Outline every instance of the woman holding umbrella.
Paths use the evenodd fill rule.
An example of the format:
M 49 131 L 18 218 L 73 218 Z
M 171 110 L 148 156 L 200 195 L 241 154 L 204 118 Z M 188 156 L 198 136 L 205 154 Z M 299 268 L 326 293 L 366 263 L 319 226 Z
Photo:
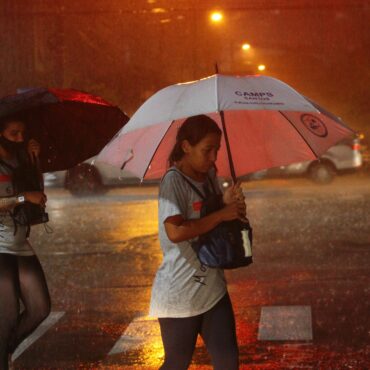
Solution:
M 200 192 L 204 192 L 204 186 L 211 186 L 221 193 L 216 177 L 215 164 L 221 140 L 221 131 L 215 122 L 206 115 L 189 117 L 179 129 L 174 147 L 170 156 L 171 167 L 162 180 L 159 195 L 159 236 L 163 257 L 163 262 L 157 273 L 152 291 L 150 315 L 158 317 L 165 351 L 165 360 L 161 370 L 177 370 L 188 369 L 199 333 L 201 335 L 210 354 L 215 369 L 224 370 L 238 370 L 238 349 L 235 330 L 235 323 L 233 311 L 227 290 L 223 270 L 216 268 L 208 268 L 200 263 L 191 245 L 192 240 L 209 231 L 222 222 L 237 219 L 245 220 L 246 214 L 245 200 L 239 183 L 226 190 L 223 196 L 224 207 L 220 210 L 200 218 L 201 199 L 192 189 L 188 181 L 198 188 Z
M 170 158 L 175 166 L 164 178 L 161 184 L 159 200 L 159 238 L 164 257 L 153 286 L 150 315 L 159 317 L 166 358 L 162 369 L 185 369 L 189 364 L 198 332 L 202 334 L 216 368 L 223 369 L 237 369 L 237 350 L 235 337 L 233 333 L 234 321 L 221 270 L 201 267 L 190 245 L 192 239 L 212 229 L 227 217 L 236 217 L 245 211 L 229 204 L 228 195 L 236 190 L 225 193 L 223 209 L 200 219 L 201 198 L 192 199 L 195 193 L 182 177 L 182 174 L 200 188 L 207 174 L 212 175 L 212 168 L 218 154 L 217 168 L 220 176 L 230 176 L 234 179 L 261 170 L 318 158 L 333 145 L 353 133 L 340 120 L 311 102 L 284 82 L 267 76 L 229 76 L 217 74 L 199 80 L 169 86 L 152 95 L 137 111 L 130 120 L 98 156 L 98 160 L 131 172 L 143 180 L 161 178 L 168 168 L 167 159 L 177 134 L 176 144 Z M 205 114 L 219 122 L 222 128 L 224 145 L 218 151 L 221 134 L 214 123 L 207 124 L 210 130 L 203 131 L 204 116 L 198 117 L 200 125 L 188 126 L 187 122 L 178 130 L 185 117 L 195 116 Z
M 50 298 L 43 270 L 28 240 L 28 226 L 20 225 L 15 222 L 13 215 L 14 209 L 25 202 L 45 207 L 46 195 L 41 191 L 27 191 L 17 195 L 14 191 L 14 185 L 12 181 L 13 170 L 21 164 L 21 153 L 26 154 L 28 161 L 37 160 L 40 152 L 40 145 L 34 140 L 30 140 L 26 145 L 25 138 L 25 125 L 22 120 L 16 117 L 0 119 L 0 297 L 0 370 L 8 369 L 10 357 L 22 340 L 35 330 L 38 326 L 48 315 L 50 311 Z M 19 299 L 21 299 L 25 309 L 20 313 Z

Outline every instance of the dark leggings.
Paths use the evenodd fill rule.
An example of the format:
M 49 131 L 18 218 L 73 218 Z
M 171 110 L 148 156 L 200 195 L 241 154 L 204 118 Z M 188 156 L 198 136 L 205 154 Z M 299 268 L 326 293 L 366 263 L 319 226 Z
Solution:
M 50 298 L 44 274 L 37 256 L 17 256 L 0 252 L 0 370 L 8 370 L 8 355 L 14 352 L 17 347 L 50 313 Z M 20 299 L 25 308 L 20 314 Z
M 228 293 L 227 293 L 212 309 L 200 315 L 186 318 L 159 318 L 159 321 L 165 353 L 165 361 L 160 369 L 165 370 L 182 370 L 188 369 L 195 347 L 198 334 L 202 336 L 208 351 L 211 357 L 212 364 L 215 370 L 235 370 L 239 368 L 239 355 L 236 337 L 234 314 Z

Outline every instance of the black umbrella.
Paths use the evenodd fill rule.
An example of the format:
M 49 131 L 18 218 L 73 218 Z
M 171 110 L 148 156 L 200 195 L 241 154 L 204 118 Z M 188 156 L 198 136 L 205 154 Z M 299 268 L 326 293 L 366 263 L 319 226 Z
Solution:
M 41 167 L 43 172 L 64 170 L 72 167 L 97 154 L 115 134 L 119 130 L 125 125 L 129 118 L 117 107 L 99 97 L 71 89 L 34 88 L 22 93 L 5 97 L 0 100 L 0 118 L 13 115 L 20 115 L 26 124 L 29 137 L 38 141 L 41 146 Z

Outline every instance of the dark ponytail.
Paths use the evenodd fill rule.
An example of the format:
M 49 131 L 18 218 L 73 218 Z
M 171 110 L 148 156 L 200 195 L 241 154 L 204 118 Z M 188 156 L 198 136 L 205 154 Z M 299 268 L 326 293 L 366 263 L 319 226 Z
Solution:
M 205 115 L 196 115 L 198 116 L 193 116 L 186 119 L 179 129 L 176 138 L 176 142 L 172 150 L 168 160 L 171 167 L 174 163 L 182 159 L 184 155 L 182 148 L 182 142 L 186 140 L 193 146 L 197 144 L 208 134 L 214 133 L 221 136 L 222 132 L 214 120 L 209 117 Z

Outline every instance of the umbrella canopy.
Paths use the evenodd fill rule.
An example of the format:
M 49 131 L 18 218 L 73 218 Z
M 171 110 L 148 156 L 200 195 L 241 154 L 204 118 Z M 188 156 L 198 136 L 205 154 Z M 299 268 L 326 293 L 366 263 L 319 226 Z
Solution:
M 112 105 L 98 96 L 94 96 L 77 90 L 69 89 L 35 88 L 22 93 L 5 97 L 0 100 L 0 117 L 17 114 L 26 122 L 28 136 L 37 140 L 41 146 L 41 167 L 43 172 L 56 171 L 70 168 L 97 154 L 107 143 L 116 132 L 128 121 L 128 117 L 117 107 Z
M 217 74 L 211 77 L 188 83 L 173 85 L 157 92 L 142 105 L 127 124 L 103 150 L 98 156 L 98 160 L 127 169 L 143 179 L 158 179 L 163 175 L 168 167 L 168 157 L 175 142 L 177 130 L 187 117 L 205 113 L 215 120 L 224 133 L 216 164 L 220 176 L 236 178 L 259 170 L 317 158 L 343 138 L 353 134 L 352 130 L 347 127 L 338 119 L 324 111 L 286 84 L 276 79 L 265 76 L 227 76 Z

